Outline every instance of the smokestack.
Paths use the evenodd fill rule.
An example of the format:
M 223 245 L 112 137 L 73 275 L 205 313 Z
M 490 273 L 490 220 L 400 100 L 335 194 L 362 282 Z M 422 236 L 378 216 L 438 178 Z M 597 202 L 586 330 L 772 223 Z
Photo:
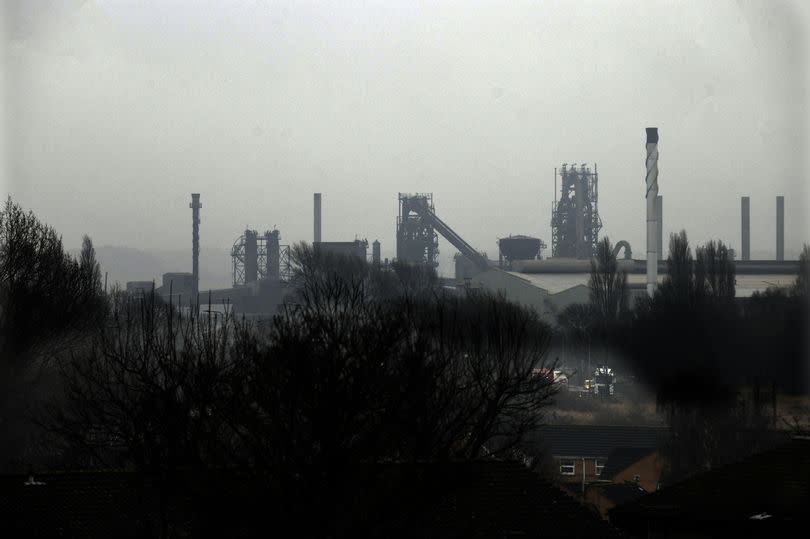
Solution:
M 741 238 L 742 260 L 746 261 L 750 260 L 750 197 L 746 196 L 741 198 Z
M 664 253 L 663 244 L 663 199 L 662 195 L 658 195 L 655 200 L 656 202 L 655 210 L 657 226 L 657 236 L 656 240 L 657 250 L 657 260 L 663 260 L 663 251 Z
M 317 243 L 321 242 L 321 193 L 314 193 L 314 242 Z
M 646 187 L 647 219 L 647 291 L 651 298 L 657 285 L 658 255 L 657 257 L 657 239 L 658 227 L 656 215 L 656 198 L 658 194 L 658 152 L 657 145 L 659 138 L 657 128 L 646 128 L 646 150 L 647 154 L 646 161 L 646 175 L 645 179 Z
M 379 266 L 381 262 L 381 248 L 379 240 L 375 240 L 372 245 L 372 265 Z
M 278 279 L 280 270 L 280 256 L 279 233 L 278 229 L 272 231 L 266 232 L 265 236 L 266 254 L 266 271 L 265 275 L 270 279 Z
M 258 244 L 256 231 L 250 230 L 245 230 L 245 260 L 244 265 L 245 279 L 245 283 L 256 282 L 258 279 Z
M 192 209 L 192 253 L 193 293 L 193 301 L 198 301 L 199 285 L 199 233 L 200 215 L 199 211 L 202 206 L 200 202 L 200 193 L 192 193 L 192 200 L 188 207 Z
M 784 196 L 776 196 L 776 261 L 784 261 Z

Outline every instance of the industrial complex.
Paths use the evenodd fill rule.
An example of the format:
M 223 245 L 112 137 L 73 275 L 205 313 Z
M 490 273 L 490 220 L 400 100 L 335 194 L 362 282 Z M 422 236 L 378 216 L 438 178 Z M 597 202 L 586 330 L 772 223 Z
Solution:
M 508 299 L 535 309 L 542 318 L 553 321 L 558 313 L 569 305 L 589 301 L 588 284 L 591 260 L 595 253 L 602 224 L 598 209 L 598 166 L 563 164 L 554 171 L 555 195 L 551 209 L 551 256 L 543 256 L 548 244 L 533 235 L 512 235 L 498 240 L 499 256 L 497 261 L 489 259 L 440 218 L 431 193 L 398 194 L 399 210 L 396 220 L 396 260 L 436 268 L 440 235 L 456 249 L 454 278 L 445 279 L 445 286 L 460 289 L 486 289 L 504 294 Z M 289 245 L 282 244 L 280 230 L 244 230 L 232 245 L 232 286 L 226 289 L 199 290 L 200 194 L 193 192 L 190 205 L 192 212 L 192 271 L 165 273 L 159 286 L 151 281 L 127 282 L 127 291 L 148 291 L 154 288 L 156 294 L 177 304 L 190 306 L 230 304 L 239 313 L 273 314 L 284 300 L 291 277 Z M 656 128 L 648 128 L 646 176 L 647 232 L 646 259 L 635 259 L 630 244 L 624 240 L 616 242 L 614 251 L 620 269 L 627 273 L 631 298 L 650 293 L 666 273 L 663 238 L 663 197 L 658 194 L 658 134 Z M 737 278 L 736 291 L 738 298 L 772 286 L 789 286 L 798 271 L 798 261 L 784 261 L 784 197 L 777 196 L 777 226 L 774 260 L 750 260 L 750 198 L 741 198 L 741 256 L 735 261 Z M 381 259 L 380 242 L 375 239 L 369 256 L 367 239 L 338 242 L 322 242 L 321 193 L 315 193 L 313 200 L 313 248 L 356 257 L 386 268 L 390 261 Z

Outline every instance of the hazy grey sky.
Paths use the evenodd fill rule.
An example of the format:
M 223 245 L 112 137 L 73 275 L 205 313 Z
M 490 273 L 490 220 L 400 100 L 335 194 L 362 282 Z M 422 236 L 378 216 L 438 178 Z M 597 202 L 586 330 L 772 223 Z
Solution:
M 292 2 L 12 0 L 4 2 L 2 171 L 6 191 L 57 228 L 70 246 L 78 246 L 82 233 L 89 233 L 98 245 L 126 245 L 141 248 L 190 248 L 190 191 L 200 191 L 203 204 L 201 238 L 203 246 L 228 248 L 246 225 L 260 229 L 278 226 L 284 243 L 312 239 L 312 192 L 324 193 L 324 240 L 380 239 L 384 256 L 393 256 L 397 192 L 433 191 L 438 214 L 472 245 L 497 257 L 496 238 L 511 233 L 536 234 L 548 242 L 554 168 L 564 162 L 599 163 L 602 230 L 614 240 L 627 239 L 639 254 L 644 246 L 644 127 L 657 126 L 660 132 L 660 193 L 664 196 L 665 234 L 685 227 L 693 244 L 720 237 L 739 249 L 739 196 L 751 195 L 752 251 L 774 255 L 775 195 L 786 195 L 786 249 L 789 254 L 810 238 L 808 171 L 809 10 L 801 0 L 748 2 L 561 1 L 501 2 Z M 445 261 L 455 250 L 444 241 L 440 247 Z

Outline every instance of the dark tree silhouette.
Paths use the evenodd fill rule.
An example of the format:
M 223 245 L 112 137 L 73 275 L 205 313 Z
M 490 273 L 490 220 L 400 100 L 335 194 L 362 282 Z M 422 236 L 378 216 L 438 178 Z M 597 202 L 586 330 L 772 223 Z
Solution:
M 375 479 L 375 464 L 384 460 L 470 459 L 517 450 L 524 437 L 538 426 L 555 390 L 547 376 L 535 376 L 534 368 L 554 368 L 544 359 L 550 330 L 533 312 L 489 294 L 451 295 L 442 292 L 434 275 L 404 265 L 387 272 L 360 261 L 298 246 L 293 251 L 295 293 L 266 330 L 230 319 L 207 323 L 180 315 L 176 310 L 127 296 L 115 299 L 111 313 L 87 350 L 76 352 L 64 366 L 68 405 L 60 407 L 55 426 L 69 448 L 82 448 L 97 459 L 114 457 L 165 486 L 165 499 L 171 498 L 179 469 L 208 470 L 221 465 L 248 468 L 272 503 L 265 513 L 274 520 L 304 523 L 306 534 L 349 533 L 373 519 L 374 500 L 366 499 L 361 486 Z
M 632 320 L 617 341 L 638 377 L 655 390 L 660 408 L 666 412 L 671 434 L 665 450 L 669 466 L 668 477 L 672 480 L 739 458 L 773 443 L 774 439 L 769 430 L 774 418 L 761 405 L 760 376 L 772 350 L 763 350 L 763 357 L 753 358 L 754 342 L 741 329 L 748 325 L 735 300 L 734 265 L 723 242 L 711 242 L 697 249 L 694 260 L 684 231 L 670 237 L 670 252 L 667 260 L 668 274 L 652 299 L 637 304 Z M 747 394 L 753 386 L 753 397 Z
M 51 390 L 50 372 L 43 363 L 53 351 L 77 345 L 84 337 L 83 332 L 104 314 L 105 302 L 98 275 L 99 271 L 90 239 L 85 236 L 80 262 L 65 254 L 60 236 L 52 228 L 44 224 L 30 211 L 26 212 L 9 198 L 0 212 L 0 430 L 3 434 L 0 445 L 0 466 L 15 470 L 35 459 L 35 429 L 31 420 L 39 401 Z
M 627 281 L 626 272 L 619 270 L 617 260 L 613 252 L 613 246 L 608 237 L 604 237 L 597 246 L 596 257 L 591 260 L 591 267 L 589 284 L 590 292 L 590 300 L 600 324 L 607 326 L 614 323 L 627 314 L 628 308 Z

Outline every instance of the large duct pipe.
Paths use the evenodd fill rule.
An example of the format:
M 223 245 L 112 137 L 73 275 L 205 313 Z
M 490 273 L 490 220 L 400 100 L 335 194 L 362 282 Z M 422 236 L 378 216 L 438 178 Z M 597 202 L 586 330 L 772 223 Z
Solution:
M 657 249 L 657 260 L 663 260 L 663 255 L 664 251 L 663 244 L 663 199 L 662 195 L 658 195 L 655 199 L 656 204 L 655 209 L 657 228 L 656 241 Z
M 646 150 L 647 154 L 646 161 L 646 175 L 645 179 L 646 187 L 647 222 L 647 292 L 652 298 L 657 284 L 658 257 L 657 254 L 657 238 L 656 199 L 658 195 L 658 153 L 657 144 L 659 139 L 657 128 L 646 128 Z
M 200 202 L 200 193 L 192 193 L 192 200 L 188 207 L 192 209 L 192 263 L 193 285 L 193 295 L 194 297 L 192 301 L 196 302 L 198 300 L 199 288 L 199 235 L 200 213 L 199 211 L 202 206 Z
M 314 193 L 314 242 L 317 243 L 321 242 L 321 193 Z
M 742 260 L 746 261 L 750 260 L 750 197 L 746 196 L 741 198 L 741 238 Z
M 784 196 L 776 196 L 776 261 L 784 261 Z

